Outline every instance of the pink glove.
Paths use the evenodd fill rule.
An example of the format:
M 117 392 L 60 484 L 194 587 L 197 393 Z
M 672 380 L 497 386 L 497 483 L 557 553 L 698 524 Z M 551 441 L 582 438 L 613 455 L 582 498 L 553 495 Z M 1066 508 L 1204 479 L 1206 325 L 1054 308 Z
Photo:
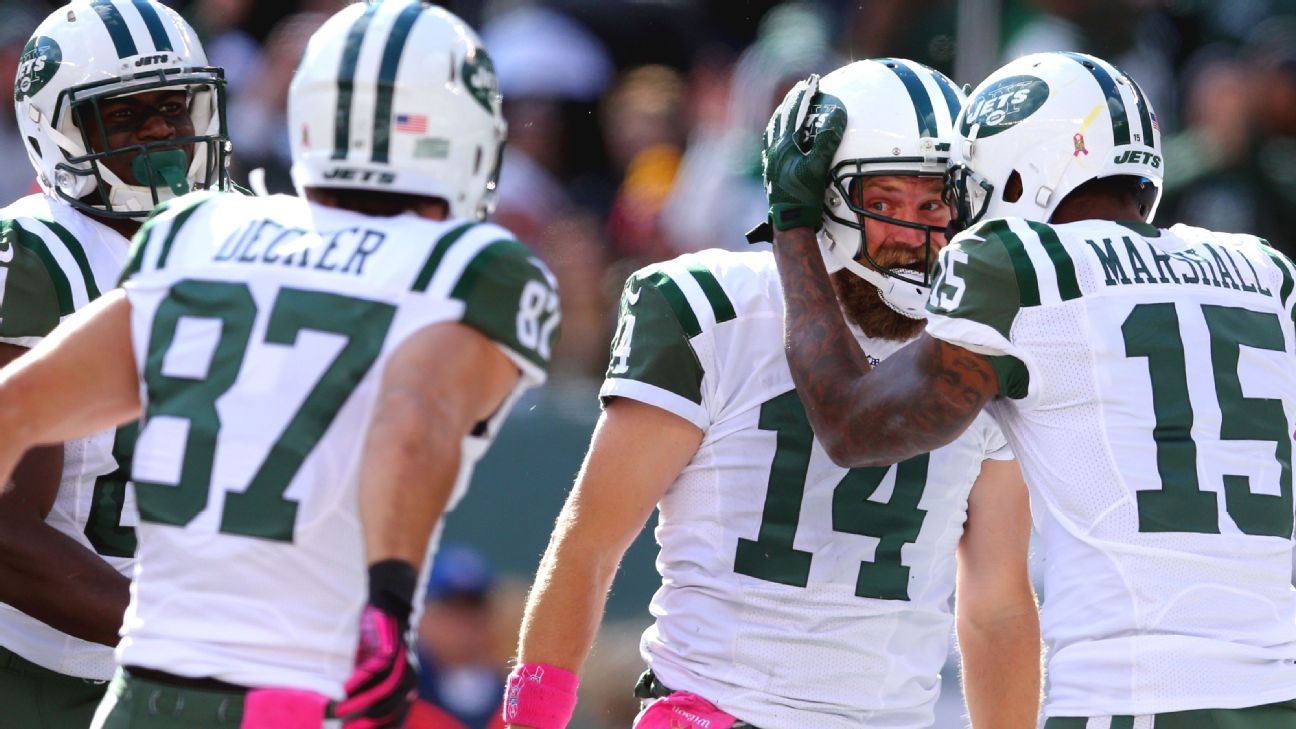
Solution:
M 345 685 L 346 697 L 333 707 L 332 715 L 344 719 L 344 729 L 397 729 L 402 726 L 413 704 L 417 682 L 417 671 L 405 639 L 407 629 L 403 620 L 371 604 L 362 612 L 360 643 L 356 655 L 355 670 Z
M 412 707 L 417 683 L 417 669 L 406 642 L 417 575 L 416 568 L 408 562 L 396 559 L 387 559 L 368 565 L 369 600 L 361 615 L 359 643 L 356 654 L 354 671 L 345 684 L 345 698 L 330 707 L 330 716 L 343 719 L 345 729 L 400 729 Z
M 319 729 L 324 721 L 329 702 L 328 697 L 312 691 L 293 689 L 261 688 L 249 690 L 246 696 L 240 729 Z

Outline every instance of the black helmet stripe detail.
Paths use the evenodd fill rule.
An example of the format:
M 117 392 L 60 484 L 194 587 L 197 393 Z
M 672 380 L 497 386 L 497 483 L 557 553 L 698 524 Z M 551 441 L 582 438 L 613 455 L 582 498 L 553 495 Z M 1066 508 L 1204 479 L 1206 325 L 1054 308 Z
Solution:
M 1142 129 L 1142 137 L 1143 143 L 1149 146 L 1153 146 L 1154 142 L 1153 129 L 1150 108 L 1142 91 L 1138 84 L 1128 74 L 1124 74 L 1126 79 L 1130 84 L 1134 92 L 1136 99 L 1136 106 Z
M 125 19 L 116 6 L 109 0 L 93 0 L 91 5 L 106 27 L 119 58 L 123 58 L 138 55 L 138 50 Z
M 420 0 L 414 0 L 403 9 L 397 17 L 383 51 L 378 78 L 376 107 L 374 117 L 372 162 L 386 164 L 389 160 L 392 110 L 396 76 L 401 57 L 413 25 L 426 7 Z
M 346 159 L 350 144 L 350 121 L 352 106 L 354 81 L 358 59 L 365 34 L 371 21 L 379 6 L 375 3 L 367 6 L 362 14 L 352 25 L 348 32 L 340 64 L 338 78 L 338 95 L 335 116 L 335 135 L 332 159 L 338 160 Z
M 917 119 L 917 124 L 920 137 L 933 137 L 938 136 L 938 127 L 935 116 L 935 112 L 932 100 L 926 88 L 915 72 L 901 61 L 893 58 L 883 58 L 878 61 L 893 71 L 900 78 L 911 98 Z
M 962 108 L 956 92 L 954 83 L 942 73 L 933 70 L 932 73 L 937 85 L 940 89 L 947 105 L 950 115 L 950 120 L 952 125 Z
M 1113 142 L 1115 146 L 1129 145 L 1131 141 L 1129 119 L 1127 109 L 1116 82 L 1107 70 L 1090 58 L 1078 53 L 1063 51 L 1062 55 L 1070 58 L 1088 69 L 1098 83 L 1106 98 L 1113 126 Z M 1150 120 L 1148 125 L 1150 129 Z
M 132 0 L 134 6 L 139 13 L 147 28 L 155 48 L 159 52 L 173 52 L 173 47 L 167 34 L 166 29 L 156 8 L 147 0 Z

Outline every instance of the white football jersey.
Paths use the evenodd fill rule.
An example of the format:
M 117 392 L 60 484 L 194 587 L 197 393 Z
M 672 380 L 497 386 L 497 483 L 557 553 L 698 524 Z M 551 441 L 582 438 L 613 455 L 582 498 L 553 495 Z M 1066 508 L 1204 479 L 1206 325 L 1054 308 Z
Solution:
M 0 342 L 31 348 L 65 318 L 114 287 L 127 260 L 129 243 L 125 237 L 62 201 L 38 194 L 20 199 L 0 212 Z M 126 481 L 125 468 L 133 442 L 134 425 L 130 425 L 116 439 L 113 429 L 65 443 L 61 482 L 47 524 L 95 552 L 122 574 L 131 574 L 135 544 L 132 519 L 133 495 Z M 113 670 L 112 648 L 71 637 L 0 602 L 0 645 L 39 665 L 61 674 L 95 680 L 109 680 Z
M 449 508 L 461 497 L 474 463 L 489 445 L 517 395 L 544 380 L 560 314 L 553 276 L 511 233 L 495 225 L 457 220 L 431 221 L 409 213 L 389 218 L 370 217 L 285 196 L 258 198 L 206 193 L 180 198 L 151 220 L 135 241 L 125 285 L 132 308 L 132 334 L 145 400 L 133 471 L 140 515 L 138 563 L 118 654 L 119 662 L 244 685 L 301 688 L 340 698 L 356 646 L 358 617 L 367 595 L 362 533 L 357 512 L 357 477 L 365 437 L 387 359 L 407 338 L 429 325 L 458 321 L 489 337 L 523 373 L 507 404 L 464 441 L 459 478 Z
M 918 728 L 930 726 L 951 626 L 950 601 L 955 581 L 955 551 L 963 532 L 969 491 L 986 458 L 1012 458 L 996 425 L 983 414 L 956 443 L 894 466 L 845 470 L 833 464 L 814 436 L 793 385 L 783 348 L 784 303 L 773 257 L 769 252 L 735 253 L 709 250 L 648 267 L 630 276 L 622 296 L 620 321 L 601 395 L 632 398 L 665 409 L 693 423 L 705 433 L 699 449 L 660 502 L 657 566 L 663 581 L 649 607 L 656 623 L 642 636 L 641 653 L 660 681 L 669 688 L 694 692 L 760 729 Z M 862 341 L 868 354 L 882 358 L 902 346 L 897 342 Z
M 1292 428 L 1296 418 L 1296 362 L 1292 315 L 1293 267 L 1287 259 L 1252 236 L 1224 234 L 1183 226 L 1160 230 L 1144 224 L 1091 221 L 1054 226 L 1002 218 L 963 234 L 942 252 L 928 327 L 929 334 L 993 357 L 1002 393 L 990 407 L 1023 464 L 1044 558 L 1042 629 L 1049 646 L 1049 716 L 1139 715 L 1207 708 L 1237 708 L 1296 698 L 1296 602 L 1291 581 L 1293 510 L 1291 466 Z

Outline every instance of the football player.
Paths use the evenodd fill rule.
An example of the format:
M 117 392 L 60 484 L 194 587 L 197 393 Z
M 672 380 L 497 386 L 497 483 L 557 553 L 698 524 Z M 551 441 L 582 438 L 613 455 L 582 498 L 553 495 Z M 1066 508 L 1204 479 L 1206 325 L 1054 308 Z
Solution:
M 859 466 L 907 458 L 955 439 L 988 408 L 1002 427 L 1027 476 L 1044 558 L 1043 633 L 1050 647 L 1046 729 L 1109 727 L 1296 727 L 1296 600 L 1290 578 L 1293 543 L 1292 431 L 1296 410 L 1295 269 L 1290 260 L 1253 236 L 1180 226 L 1151 227 L 1165 168 L 1158 119 L 1135 80 L 1103 60 L 1075 53 L 1046 53 L 1019 58 L 995 72 L 975 90 L 956 124 L 949 180 L 961 233 L 941 252 L 926 333 L 874 369 L 848 330 L 836 321 L 832 287 L 820 262 L 813 227 L 830 181 L 838 131 L 851 123 L 828 87 L 812 79 L 790 93 L 768 131 L 765 172 L 787 305 L 788 360 L 811 422 L 838 462 Z
M 127 258 L 129 239 L 156 204 L 195 189 L 224 187 L 227 149 L 221 70 L 209 67 L 195 32 L 174 11 L 153 0 L 77 0 L 54 12 L 33 32 L 16 69 L 15 96 L 17 123 L 43 193 L 24 197 L 0 211 L 0 364 L 10 362 L 41 341 L 59 322 L 115 286 Z M 131 519 L 133 496 L 126 482 L 134 426 L 114 432 L 111 428 L 33 449 L 16 469 L 12 483 L 0 489 L 0 700 L 5 726 L 39 729 L 86 728 L 113 672 L 112 654 L 126 604 L 135 540 Z
M 978 726 L 1023 729 L 1036 726 L 1040 676 L 1037 614 L 1024 555 L 1030 529 L 1026 491 L 1002 435 L 987 415 L 947 447 L 858 470 L 836 467 L 822 450 L 794 388 L 784 355 L 782 298 L 772 253 L 711 250 L 649 266 L 628 278 L 601 398 L 605 407 L 581 472 L 560 516 L 526 608 L 517 665 L 505 694 L 505 719 L 514 727 L 561 729 L 571 714 L 577 677 L 592 643 L 618 562 L 656 505 L 661 585 L 649 608 L 656 621 L 641 638 L 641 653 L 648 668 L 635 690 L 645 707 L 636 724 L 639 728 L 748 726 L 777 729 L 931 726 L 952 620 L 949 606 L 957 578 L 959 619 L 972 717 Z M 834 160 L 828 257 L 842 270 L 834 278 L 837 314 L 875 357 L 883 359 L 921 331 L 926 275 L 950 217 L 940 191 L 961 92 L 943 75 L 908 60 L 884 59 L 850 63 L 824 78 L 824 87 L 855 112 Z
M 272 729 L 318 728 L 326 716 L 341 718 L 349 729 L 401 726 L 415 683 L 405 633 L 417 618 L 411 600 L 440 515 L 463 493 L 470 472 L 521 391 L 544 380 L 560 317 L 553 277 L 507 230 L 481 222 L 490 208 L 505 129 L 491 60 L 474 32 L 453 15 L 415 0 L 352 4 L 329 19 L 310 40 L 288 99 L 295 179 L 304 197 L 196 193 L 167 202 L 135 236 L 121 291 L 109 292 L 0 374 L 0 474 L 6 474 L 27 445 L 69 438 L 142 416 L 132 475 L 139 513 L 137 565 L 117 656 L 119 668 L 91 725 L 99 729 L 162 727 Z

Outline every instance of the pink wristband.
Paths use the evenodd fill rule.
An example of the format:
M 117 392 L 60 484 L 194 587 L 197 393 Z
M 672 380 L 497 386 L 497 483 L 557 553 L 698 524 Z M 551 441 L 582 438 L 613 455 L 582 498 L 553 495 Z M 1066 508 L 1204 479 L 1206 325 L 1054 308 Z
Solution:
M 508 677 L 503 708 L 503 717 L 506 723 L 542 729 L 565 729 L 576 705 L 579 680 L 575 673 L 556 666 L 538 663 L 524 663 L 515 667 Z

